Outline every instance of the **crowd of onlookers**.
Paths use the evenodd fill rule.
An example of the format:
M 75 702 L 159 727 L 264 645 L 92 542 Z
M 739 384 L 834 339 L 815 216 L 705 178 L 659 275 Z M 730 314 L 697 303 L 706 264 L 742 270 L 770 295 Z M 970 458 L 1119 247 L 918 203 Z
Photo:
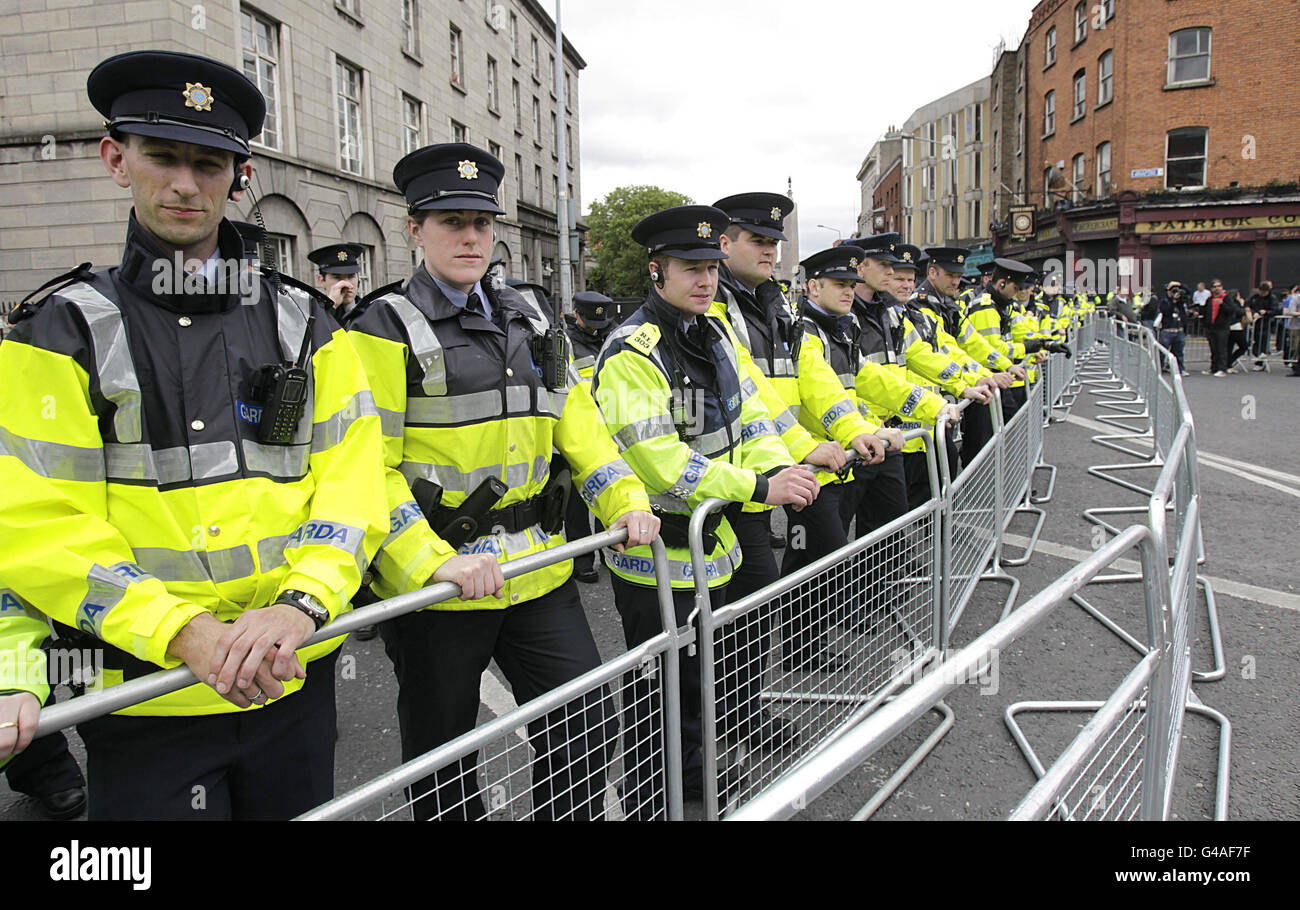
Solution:
M 1245 371 L 1247 361 L 1256 371 L 1266 369 L 1266 359 L 1272 354 L 1281 352 L 1284 363 L 1292 365 L 1291 376 L 1300 376 L 1300 285 L 1287 289 L 1275 289 L 1271 282 L 1262 282 L 1249 297 L 1245 297 L 1235 288 L 1225 288 L 1221 280 L 1215 279 L 1208 284 L 1201 281 L 1193 292 L 1178 281 L 1169 282 L 1161 292 L 1133 300 L 1129 308 L 1138 321 L 1156 331 L 1162 345 L 1175 355 L 1183 373 L 1187 375 L 1184 353 L 1187 334 L 1201 333 L 1207 338 L 1210 350 L 1210 367 L 1202 373 L 1218 377 Z

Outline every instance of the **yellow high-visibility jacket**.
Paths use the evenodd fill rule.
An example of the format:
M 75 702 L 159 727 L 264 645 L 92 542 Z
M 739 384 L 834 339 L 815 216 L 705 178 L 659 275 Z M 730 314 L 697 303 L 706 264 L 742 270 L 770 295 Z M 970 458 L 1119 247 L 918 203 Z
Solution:
M 364 302 L 364 311 L 349 324 L 351 338 L 364 364 L 383 420 L 384 464 L 390 513 L 389 532 L 378 555 L 372 590 L 382 598 L 420 588 L 456 552 L 433 529 L 413 497 L 412 484 L 422 479 L 442 489 L 441 506 L 457 507 L 490 476 L 503 481 L 509 489 L 493 507 L 498 510 L 540 496 L 549 479 L 552 450 L 557 448 L 573 468 L 573 490 L 607 526 L 629 511 L 650 510 L 643 487 L 616 451 L 588 389 L 569 363 L 566 389 L 548 390 L 530 352 L 530 340 L 548 329 L 548 317 L 512 288 L 480 283 L 500 327 L 479 311 L 451 303 L 423 264 L 400 292 L 387 292 Z M 453 599 L 427 607 L 432 610 L 502 609 L 536 599 L 565 583 L 573 573 L 571 559 L 506 581 L 503 598 Z M 564 533 L 548 534 L 535 524 L 513 531 L 500 527 L 462 545 L 460 554 L 491 553 L 502 562 L 563 545 Z
M 224 622 L 273 603 L 284 590 L 300 590 L 322 600 L 333 618 L 346 609 L 386 531 L 379 418 L 357 354 L 326 308 L 297 289 L 278 293 L 267 278 L 258 278 L 251 294 L 155 295 L 152 264 L 164 257 L 131 219 L 122 265 L 60 288 L 0 346 L 0 489 L 0 586 L 57 621 L 106 642 L 104 685 L 180 663 L 166 648 L 189 620 L 206 611 Z M 262 407 L 250 396 L 250 383 L 262 365 L 296 359 L 307 332 L 307 313 L 312 313 L 306 408 L 289 445 L 258 442 Z M 142 715 L 212 714 L 239 710 L 205 685 L 195 685 L 122 711 Z M 243 247 L 233 226 L 223 221 L 218 237 L 223 256 L 238 259 Z M 340 647 L 336 639 L 300 651 L 305 663 Z M 290 697 L 302 684 L 294 679 L 284 685 Z
M 690 363 L 680 340 L 664 339 L 664 332 L 682 333 L 681 314 L 652 291 L 644 304 L 614 332 L 597 365 L 594 392 L 611 434 L 624 458 L 644 484 L 656 511 L 685 519 L 696 505 L 711 496 L 739 503 L 765 501 L 768 489 L 766 474 L 793 463 L 754 382 L 741 365 L 740 346 L 723 321 L 711 315 L 698 316 L 697 339 L 710 356 Z M 718 527 L 716 544 L 706 556 L 707 583 L 712 587 L 728 583 L 742 556 L 731 524 L 724 518 Z M 655 583 L 649 547 L 635 547 L 622 554 L 607 552 L 604 558 L 611 571 L 628 581 L 648 585 Z M 688 548 L 666 542 L 672 587 L 692 588 L 694 576 Z M 673 404 L 694 389 L 690 409 Z

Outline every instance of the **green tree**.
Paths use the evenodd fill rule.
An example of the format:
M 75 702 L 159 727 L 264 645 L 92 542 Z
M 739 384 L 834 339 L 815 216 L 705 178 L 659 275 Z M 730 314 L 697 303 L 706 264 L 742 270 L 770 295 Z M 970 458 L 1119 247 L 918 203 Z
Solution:
M 588 226 L 588 242 L 596 260 L 596 265 L 588 277 L 588 287 L 614 297 L 638 297 L 645 294 L 649 283 L 647 268 L 648 258 L 646 249 L 634 243 L 630 237 L 631 228 L 646 216 L 669 207 L 692 204 L 692 200 L 685 195 L 653 186 L 627 186 L 614 189 L 602 199 L 594 202 L 586 219 Z

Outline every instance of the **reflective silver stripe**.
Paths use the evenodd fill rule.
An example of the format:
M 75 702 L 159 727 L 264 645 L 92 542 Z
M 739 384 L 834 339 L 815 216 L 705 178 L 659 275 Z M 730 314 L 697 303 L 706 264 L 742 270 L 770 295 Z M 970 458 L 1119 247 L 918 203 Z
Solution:
M 619 446 L 620 450 L 624 450 L 644 441 L 665 436 L 677 437 L 676 427 L 671 418 L 667 415 L 660 414 L 628 424 L 614 434 L 614 439 Z
M 655 579 L 653 560 L 646 556 L 639 556 L 625 552 L 619 553 L 607 548 L 601 555 L 612 571 L 649 580 Z M 732 574 L 740 560 L 740 548 L 738 543 L 728 552 L 720 554 L 717 559 L 705 559 L 706 576 L 709 581 L 726 579 Z M 673 559 L 671 554 L 667 560 L 667 565 L 670 582 L 693 582 L 694 575 L 690 560 Z
M 698 488 L 704 477 L 705 473 L 711 465 L 709 459 L 692 450 L 680 476 L 667 492 L 684 499 L 694 493 Z
M 264 538 L 257 543 L 257 553 L 258 565 L 261 572 L 265 573 L 277 568 L 285 563 L 284 549 L 292 535 L 286 534 Z
M 458 553 L 462 555 L 485 554 L 494 554 L 499 560 L 508 559 L 536 546 L 546 544 L 553 538 L 536 525 L 522 531 L 508 533 L 504 532 L 487 534 L 467 543 L 460 548 Z
M 837 377 L 845 389 L 848 390 L 854 389 L 856 385 L 856 378 L 855 374 L 849 373 L 837 374 Z
M 797 373 L 794 361 L 790 358 L 775 358 L 773 366 L 773 378 L 797 378 Z
M 305 314 L 311 306 L 311 301 L 303 292 L 290 288 L 277 295 L 277 330 L 282 353 L 286 360 L 296 362 L 301 350 L 307 327 L 307 320 Z
M 596 362 L 596 358 L 593 354 L 575 360 L 571 366 L 580 373 L 584 369 L 594 368 Z
M 306 475 L 308 471 L 311 446 L 307 444 L 288 446 L 265 445 L 245 439 L 242 443 L 245 462 L 249 471 L 268 474 L 275 478 L 300 479 Z
M 399 295 L 388 295 L 380 299 L 387 302 L 402 323 L 410 343 L 410 352 L 420 366 L 422 373 L 422 387 L 427 396 L 441 396 L 447 393 L 445 356 L 443 347 L 425 317 L 409 300 Z
M 115 405 L 114 428 L 119 441 L 128 443 L 139 442 L 142 437 L 141 410 L 141 394 L 129 348 L 123 319 L 117 306 L 87 283 L 77 283 L 61 290 L 58 295 L 66 298 L 78 307 L 86 321 L 91 333 L 99 385 L 103 396 Z
M 568 389 L 554 391 L 538 386 L 537 393 L 537 413 L 544 415 L 551 415 L 558 419 L 562 414 L 569 393 Z M 514 389 L 507 388 L 508 393 Z
M 192 480 L 206 480 L 237 474 L 239 469 L 235 443 L 228 440 L 183 447 L 155 450 L 146 444 L 122 444 L 110 443 L 105 445 L 106 478 L 110 480 L 152 481 L 164 486 Z
M 138 564 L 151 574 L 165 582 L 213 582 L 219 584 L 249 577 L 255 572 L 251 549 L 246 544 L 235 547 L 218 550 L 176 550 L 161 548 L 134 548 L 133 552 Z
M 729 452 L 734 444 L 739 444 L 742 438 L 742 427 L 739 420 L 732 420 L 729 433 L 726 427 L 690 440 L 689 441 L 691 448 L 711 458 Z
M 79 629 L 102 639 L 103 622 L 109 612 L 121 601 L 130 585 L 153 577 L 135 563 L 121 562 L 107 568 L 96 564 L 91 566 L 87 576 L 87 594 L 76 610 L 76 624 Z
M 0 427 L 0 456 L 12 456 L 21 461 L 29 470 L 46 478 L 67 481 L 97 482 L 105 479 L 105 454 L 100 448 L 74 446 L 31 439 L 14 434 L 4 427 Z
M 737 299 L 729 289 L 721 287 L 726 302 L 725 309 L 727 321 L 737 339 L 746 349 L 752 353 L 752 344 L 749 336 L 748 325 L 739 307 Z
M 312 434 L 312 453 L 321 452 L 340 444 L 355 421 L 365 417 L 379 415 L 372 393 L 366 390 L 351 396 L 346 404 L 335 414 L 326 420 L 314 423 Z
M 1000 336 L 1001 334 L 1000 327 L 992 327 L 982 328 L 978 330 L 981 335 L 988 336 Z
M 940 372 L 939 381 L 943 382 L 947 381 L 961 372 L 961 368 L 958 364 L 954 362 Z
M 290 535 L 284 546 L 284 551 L 304 546 L 327 545 L 352 556 L 357 565 L 359 571 L 364 572 L 368 560 L 364 551 L 365 533 L 362 529 L 336 522 L 317 519 L 309 519 Z
M 506 410 L 508 414 L 517 414 L 529 412 L 533 409 L 533 390 L 528 386 L 512 385 L 506 387 Z M 542 394 L 547 390 L 538 387 L 538 406 L 541 407 Z
M 778 435 L 783 435 L 798 423 L 798 418 L 793 409 L 788 407 L 785 411 L 774 417 Z
M 747 400 L 758 393 L 758 387 L 751 377 L 747 376 L 742 376 L 741 387 L 741 392 L 744 399 Z
M 425 518 L 417 503 L 413 500 L 409 500 L 400 504 L 390 512 L 390 522 L 389 533 L 379 548 L 381 552 L 404 533 L 407 529 Z
M 402 412 L 377 407 L 381 422 L 381 431 L 386 437 L 401 438 L 404 434 L 404 416 Z
M 921 337 L 915 329 L 910 329 L 904 337 L 904 347 L 910 347 L 915 344 L 922 341 Z
M 612 484 L 624 477 L 633 476 L 633 472 L 622 459 L 603 464 L 592 471 L 578 489 L 578 493 L 588 505 L 594 504 L 602 493 L 606 491 Z
M 865 355 L 865 359 L 870 362 L 880 364 L 886 364 L 890 362 L 888 352 L 882 352 L 874 352 Z
M 742 433 L 742 440 L 746 442 L 766 436 L 776 436 L 780 435 L 777 424 L 771 421 L 765 419 L 761 419 L 745 424 Z
M 426 479 L 439 485 L 446 492 L 470 493 L 489 478 L 503 479 L 508 487 L 517 488 L 526 485 L 532 471 L 535 476 L 536 462 L 506 465 L 497 464 L 466 471 L 453 466 L 403 462 L 398 469 L 410 484 L 418 479 Z
M 236 448 L 233 441 L 227 440 L 190 446 L 188 450 L 188 455 L 194 480 L 203 480 L 238 473 L 238 462 Z
M 407 400 L 406 423 L 428 425 L 451 424 L 485 420 L 499 416 L 501 412 L 501 395 L 495 389 L 453 396 L 425 397 L 413 397 Z
M 911 416 L 925 396 L 925 390 L 918 386 L 914 386 L 910 394 L 898 410 L 900 414 Z

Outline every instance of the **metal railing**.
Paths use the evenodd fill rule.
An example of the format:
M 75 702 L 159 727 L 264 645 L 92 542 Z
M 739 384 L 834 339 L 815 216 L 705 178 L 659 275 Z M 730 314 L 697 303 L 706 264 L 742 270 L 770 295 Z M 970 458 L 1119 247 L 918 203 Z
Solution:
M 705 815 L 710 818 L 780 817 L 810 799 L 927 712 L 938 711 L 944 720 L 857 816 L 869 817 L 952 726 L 953 716 L 942 696 L 990 659 L 989 648 L 1015 639 L 1137 545 L 1145 571 L 1168 566 L 1154 502 L 1149 524 L 1121 530 L 1113 541 L 1013 613 L 1020 582 L 1003 568 L 1028 562 L 1045 518 L 1034 489 L 1036 471 L 1055 468 L 1042 462 L 1044 428 L 1088 386 L 1108 393 L 1122 423 L 1147 409 L 1139 386 L 1159 373 L 1143 370 L 1138 355 L 1155 350 L 1137 334 L 1111 346 L 1104 367 L 1089 340 L 1100 337 L 1097 319 L 1085 319 L 1074 336 L 1076 360 L 1048 358 L 1024 405 L 1004 425 L 999 396 L 990 407 L 995 434 L 954 476 L 943 424 L 906 435 L 925 439 L 932 496 L 926 504 L 762 590 L 714 611 L 703 583 L 703 519 L 723 503 L 707 500 L 691 516 L 690 539 L 697 586 L 693 624 L 677 625 L 662 542 L 653 544 L 663 633 L 581 676 L 307 813 L 303 818 L 536 818 L 679 819 L 683 814 L 680 657 L 698 648 L 705 771 Z M 1190 700 L 1189 659 L 1179 657 L 1192 632 L 1188 603 L 1199 579 L 1185 554 L 1200 551 L 1191 430 L 1170 438 L 1164 417 L 1153 417 L 1152 446 L 1171 466 L 1168 482 L 1157 484 L 1176 517 L 1177 554 L 1168 586 L 1154 584 L 1147 641 L 1137 641 L 1143 660 L 1062 759 L 1043 772 L 1044 804 L 1061 817 L 1086 817 L 1088 808 L 1070 801 L 1087 774 L 1095 774 L 1117 730 L 1140 726 L 1141 749 L 1160 748 L 1158 764 L 1143 751 L 1143 800 L 1157 791 L 1165 808 L 1176 763 L 1182 709 Z M 44 710 L 41 735 L 196 683 L 187 669 L 178 667 Z M 317 633 L 314 643 L 432 605 L 459 593 L 454 585 L 440 584 L 347 613 Z M 981 580 L 1010 584 L 1001 620 L 965 649 L 945 659 L 950 637 Z M 502 565 L 507 579 L 626 539 L 626 531 L 604 533 Z M 815 673 L 781 665 L 779 642 L 812 629 L 830 663 Z M 1036 517 L 1025 553 L 1011 561 L 1002 554 L 1005 533 L 1018 514 Z M 1172 414 L 1185 405 L 1176 379 L 1162 388 L 1155 415 Z M 774 741 L 776 727 L 795 728 L 796 737 Z M 1168 628 L 1168 643 L 1155 646 L 1154 631 Z M 1128 790 L 1118 811 L 1132 808 Z

